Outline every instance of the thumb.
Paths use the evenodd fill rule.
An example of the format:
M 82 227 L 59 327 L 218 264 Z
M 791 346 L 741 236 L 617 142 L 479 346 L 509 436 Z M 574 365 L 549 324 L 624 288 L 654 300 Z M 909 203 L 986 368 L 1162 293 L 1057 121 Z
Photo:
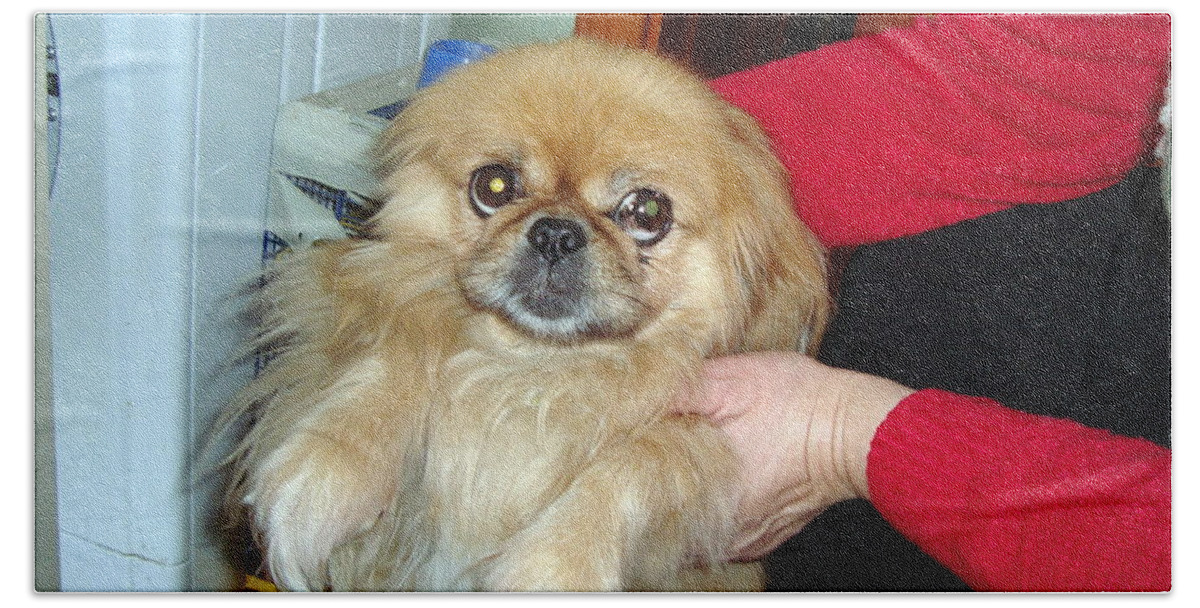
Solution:
M 730 411 L 731 404 L 737 400 L 732 397 L 738 392 L 738 381 L 744 382 L 745 368 L 748 362 L 744 356 L 733 355 L 710 360 L 704 363 L 701 373 L 691 382 L 682 388 L 672 405 L 672 412 L 680 414 L 697 414 L 716 422 L 736 416 L 735 412 Z
M 703 373 L 692 380 L 686 383 L 676 395 L 670 407 L 671 412 L 677 414 L 693 414 L 712 419 L 720 409 L 720 405 L 711 398 L 713 388 Z

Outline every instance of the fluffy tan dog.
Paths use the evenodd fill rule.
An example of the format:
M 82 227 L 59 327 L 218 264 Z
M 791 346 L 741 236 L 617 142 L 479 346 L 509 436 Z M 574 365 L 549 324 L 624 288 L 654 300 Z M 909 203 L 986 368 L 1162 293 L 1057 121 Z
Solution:
M 234 405 L 255 419 L 236 455 L 234 497 L 248 506 L 275 582 L 288 589 L 383 590 L 515 590 L 748 589 L 760 584 L 757 566 L 724 565 L 722 550 L 733 534 L 735 460 L 718 431 L 700 418 L 668 415 L 670 400 L 694 378 L 705 357 L 749 350 L 811 348 L 819 337 L 828 309 L 821 248 L 793 214 L 783 171 L 756 124 L 682 69 L 651 55 L 585 40 L 511 50 L 455 72 L 417 95 L 380 142 L 387 202 L 373 220 L 371 235 L 292 253 L 278 263 L 258 297 L 265 324 L 260 343 L 282 345 L 280 353 Z

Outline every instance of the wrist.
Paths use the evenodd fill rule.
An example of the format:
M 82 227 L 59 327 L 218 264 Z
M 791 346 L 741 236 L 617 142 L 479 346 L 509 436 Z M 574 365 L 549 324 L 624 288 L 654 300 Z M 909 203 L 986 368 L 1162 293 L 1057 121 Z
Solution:
M 867 468 L 871 444 L 881 424 L 899 403 L 916 391 L 898 383 L 884 378 L 861 373 L 843 370 L 847 376 L 845 380 L 846 391 L 842 395 L 844 423 L 844 460 L 845 482 L 855 498 L 870 499 Z

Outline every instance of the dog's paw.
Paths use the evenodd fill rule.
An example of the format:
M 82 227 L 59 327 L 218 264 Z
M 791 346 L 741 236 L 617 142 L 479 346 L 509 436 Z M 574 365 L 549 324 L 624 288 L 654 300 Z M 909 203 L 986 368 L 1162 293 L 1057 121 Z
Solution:
M 490 568 L 482 586 L 485 590 L 533 592 L 586 592 L 619 591 L 623 588 L 618 552 L 601 539 L 579 542 L 551 533 L 540 534 L 532 530 L 527 530 L 510 541 L 501 553 L 490 560 Z
M 731 563 L 719 564 L 705 568 L 693 568 L 681 572 L 676 585 L 670 590 L 685 592 L 738 592 L 745 593 L 762 591 L 765 586 L 765 573 L 762 565 L 756 561 L 752 563 Z
M 328 558 L 336 547 L 369 529 L 388 507 L 394 493 L 394 484 L 383 482 L 364 468 L 355 465 L 355 459 L 340 453 L 334 461 L 327 450 L 307 450 L 291 458 L 272 459 L 265 464 L 263 473 L 244 499 L 254 510 L 256 524 L 265 541 L 267 562 L 275 582 L 284 588 L 294 590 L 320 590 L 326 587 Z

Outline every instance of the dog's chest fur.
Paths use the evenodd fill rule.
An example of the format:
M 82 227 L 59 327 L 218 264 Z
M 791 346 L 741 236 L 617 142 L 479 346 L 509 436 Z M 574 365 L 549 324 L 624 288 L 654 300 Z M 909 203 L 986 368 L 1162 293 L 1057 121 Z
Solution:
M 484 312 L 463 319 L 456 352 L 447 352 L 440 342 L 446 337 L 421 333 L 391 343 L 394 348 L 446 353 L 422 387 L 409 397 L 423 402 L 404 405 L 425 411 L 420 427 L 401 431 L 413 435 L 397 474 L 400 480 L 395 501 L 371 529 L 333 554 L 330 566 L 335 589 L 341 579 L 365 588 L 474 589 L 482 585 L 480 566 L 505 549 L 505 541 L 515 536 L 551 505 L 598 454 L 616 442 L 628 441 L 668 407 L 671 394 L 699 362 L 699 355 L 689 356 L 676 337 L 667 336 L 635 346 L 592 343 L 565 345 L 532 343 Z M 410 373 L 399 368 L 391 374 Z

